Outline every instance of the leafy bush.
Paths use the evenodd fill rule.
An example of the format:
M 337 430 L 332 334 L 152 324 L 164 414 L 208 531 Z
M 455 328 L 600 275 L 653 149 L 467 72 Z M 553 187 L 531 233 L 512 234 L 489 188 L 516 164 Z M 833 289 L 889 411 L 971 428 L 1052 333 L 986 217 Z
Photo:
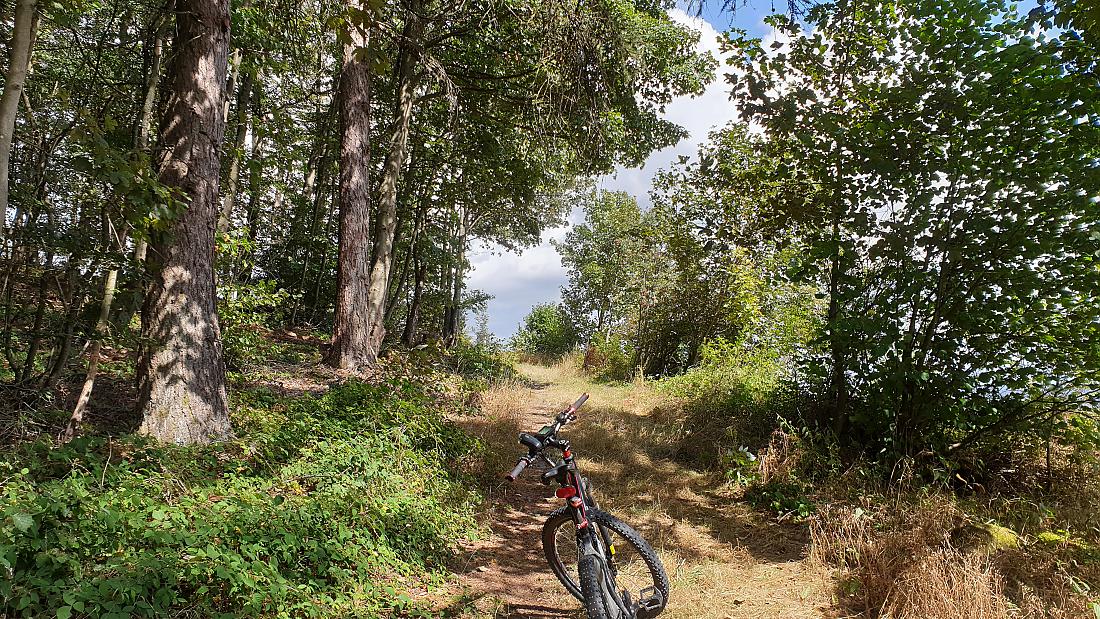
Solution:
M 739 347 L 719 338 L 702 345 L 700 365 L 682 375 L 665 378 L 657 383 L 660 390 L 683 401 L 688 418 L 685 427 L 687 431 L 679 452 L 690 461 L 705 466 L 724 466 L 728 458 L 737 456 L 731 452 L 743 446 L 754 453 L 767 445 L 774 431 L 784 419 L 794 419 L 798 414 L 800 393 L 786 381 L 781 364 L 747 354 Z M 732 467 L 724 470 L 736 477 L 738 472 Z
M 626 381 L 634 377 L 637 368 L 635 349 L 633 344 L 628 340 L 617 335 L 607 336 L 600 334 L 593 337 L 585 354 L 584 361 L 584 370 L 599 380 L 612 381 Z
M 786 481 L 773 481 L 761 484 L 752 484 L 744 496 L 754 508 L 768 510 L 783 518 L 795 517 L 800 519 L 809 517 L 816 509 L 813 502 L 807 495 L 808 485 L 792 480 Z
M 350 613 L 372 615 L 407 603 L 401 583 L 441 573 L 455 542 L 472 530 L 469 495 L 444 464 L 466 453 L 474 442 L 446 422 L 440 409 L 415 383 L 394 380 L 380 386 L 351 381 L 320 396 L 285 401 L 264 390 L 242 394 L 233 417 L 240 439 L 224 445 L 194 448 L 150 444 L 138 437 L 79 439 L 57 450 L 43 443 L 29 444 L 0 461 L 0 611 L 5 616 L 154 617 L 183 611 L 196 616 L 327 616 Z
M 578 342 L 576 331 L 564 310 L 559 305 L 537 304 L 524 319 L 523 326 L 512 339 L 512 347 L 516 351 L 540 357 L 546 360 L 559 358 L 574 349 Z
M 248 364 L 257 362 L 272 353 L 272 343 L 263 337 L 263 332 L 269 327 L 273 312 L 289 298 L 289 292 L 278 288 L 274 281 L 261 280 L 256 282 L 223 284 L 219 290 L 219 316 L 226 362 L 231 368 L 239 368 Z
M 490 383 L 511 378 L 516 375 L 516 370 L 511 360 L 502 354 L 486 346 L 472 345 L 466 341 L 461 341 L 447 353 L 448 365 L 458 374 L 468 379 L 482 380 Z

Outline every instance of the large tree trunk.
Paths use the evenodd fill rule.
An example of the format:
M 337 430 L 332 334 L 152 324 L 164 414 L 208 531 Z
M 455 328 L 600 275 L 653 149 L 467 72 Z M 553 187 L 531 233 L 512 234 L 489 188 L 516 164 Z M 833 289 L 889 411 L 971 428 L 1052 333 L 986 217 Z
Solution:
M 218 210 L 219 154 L 225 128 L 223 109 L 230 29 L 229 0 L 180 0 L 177 4 L 177 37 L 168 76 L 167 103 L 160 127 L 161 145 L 158 157 L 159 180 L 164 184 L 178 189 L 188 202 L 186 209 L 164 229 L 152 233 L 147 260 L 150 279 L 142 310 L 143 343 L 139 365 L 139 387 L 144 416 L 141 432 L 171 443 L 196 443 L 223 440 L 231 435 L 225 385 L 225 372 L 217 313 L 214 273 L 214 227 Z
M 7 213 L 9 194 L 9 173 L 11 149 L 18 108 L 29 67 L 30 55 L 35 30 L 37 26 L 37 4 L 35 0 L 17 0 L 15 9 L 14 22 L 9 48 L 9 64 L 5 77 L 3 92 L 0 98 L 0 243 L 7 240 Z
M 342 132 L 339 187 L 340 211 L 339 250 L 336 299 L 332 345 L 326 358 L 328 365 L 357 372 L 374 363 L 375 359 L 369 345 L 369 326 L 367 314 L 370 266 L 369 234 L 371 209 L 370 192 L 370 153 L 369 149 L 370 117 L 370 92 L 371 78 L 369 64 L 363 56 L 369 42 L 369 34 L 352 26 L 350 34 L 351 42 L 344 47 L 339 89 L 339 109 Z
M 414 106 L 415 71 L 418 55 L 416 47 L 423 31 L 422 21 L 410 10 L 398 62 L 398 90 L 397 101 L 388 153 L 383 167 L 378 208 L 378 226 L 374 245 L 375 259 L 371 273 L 367 312 L 369 340 L 369 355 L 373 362 L 380 351 L 385 332 L 385 309 L 389 282 L 394 256 L 393 248 L 396 231 L 396 213 L 398 186 L 405 163 L 410 124 Z

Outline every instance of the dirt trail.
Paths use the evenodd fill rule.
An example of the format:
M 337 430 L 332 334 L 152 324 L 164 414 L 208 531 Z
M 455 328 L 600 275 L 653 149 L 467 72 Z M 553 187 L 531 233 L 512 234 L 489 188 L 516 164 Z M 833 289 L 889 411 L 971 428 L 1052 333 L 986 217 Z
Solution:
M 667 457 L 673 453 L 670 442 L 675 424 L 672 413 L 646 386 L 613 386 L 592 384 L 566 369 L 522 366 L 532 385 L 487 393 L 486 416 L 462 420 L 466 427 L 489 443 L 495 456 L 487 465 L 486 480 L 498 467 L 500 476 L 510 468 L 521 448 L 514 443 L 517 430 L 535 431 L 583 390 L 593 394 L 579 421 L 565 430 L 604 507 L 639 529 L 661 555 L 672 582 L 671 603 L 662 616 L 671 619 L 833 617 L 828 574 L 807 560 L 808 540 L 804 526 L 779 524 L 749 509 L 722 489 L 715 479 Z M 460 570 L 465 597 L 482 617 L 525 619 L 584 618 L 580 606 L 559 584 L 543 560 L 540 537 L 543 518 L 561 502 L 553 497 L 554 488 L 541 485 L 532 471 L 515 484 L 489 482 L 483 519 L 492 534 L 470 545 Z

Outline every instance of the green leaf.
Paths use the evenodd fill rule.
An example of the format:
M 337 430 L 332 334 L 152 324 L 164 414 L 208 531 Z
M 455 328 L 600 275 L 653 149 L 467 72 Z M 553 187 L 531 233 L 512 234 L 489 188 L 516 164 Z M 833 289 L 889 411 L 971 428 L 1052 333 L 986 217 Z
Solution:
M 25 533 L 32 527 L 34 522 L 32 517 L 28 514 L 24 513 L 16 513 L 11 516 L 14 525 L 17 530 Z
M 57 619 L 69 619 L 72 614 L 72 607 L 68 606 L 62 606 L 57 609 L 56 614 Z

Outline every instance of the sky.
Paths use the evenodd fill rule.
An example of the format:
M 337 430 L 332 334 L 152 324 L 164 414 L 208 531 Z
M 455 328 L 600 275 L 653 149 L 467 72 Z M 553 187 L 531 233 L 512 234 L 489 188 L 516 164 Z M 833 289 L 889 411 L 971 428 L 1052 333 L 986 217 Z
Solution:
M 735 13 L 721 12 L 719 3 L 706 3 L 701 19 L 680 9 L 673 9 L 669 14 L 677 21 L 688 24 L 700 32 L 699 49 L 709 51 L 720 61 L 715 78 L 702 95 L 695 97 L 679 97 L 667 106 L 664 117 L 687 129 L 690 135 L 674 146 L 652 153 L 642 168 L 620 168 L 612 175 L 596 179 L 599 189 L 625 191 L 635 196 L 644 209 L 650 205 L 649 191 L 655 172 L 667 167 L 681 155 L 693 156 L 712 129 L 722 126 L 736 117 L 736 111 L 728 96 L 728 87 L 723 78 L 725 70 L 718 44 L 719 33 L 732 27 L 746 30 L 752 36 L 765 37 L 772 32 L 762 19 L 773 11 L 769 0 L 749 0 L 749 4 L 738 7 Z M 538 303 L 557 303 L 561 298 L 561 287 L 567 283 L 567 274 L 550 240 L 563 240 L 572 225 L 583 222 L 583 213 L 575 208 L 566 226 L 545 231 L 541 244 L 517 254 L 504 251 L 497 246 L 475 245 L 469 255 L 472 268 L 467 285 L 468 290 L 479 290 L 493 296 L 488 304 L 489 328 L 498 338 L 507 339 L 514 334 L 525 315 Z M 785 0 L 779 0 L 778 10 L 786 8 Z

